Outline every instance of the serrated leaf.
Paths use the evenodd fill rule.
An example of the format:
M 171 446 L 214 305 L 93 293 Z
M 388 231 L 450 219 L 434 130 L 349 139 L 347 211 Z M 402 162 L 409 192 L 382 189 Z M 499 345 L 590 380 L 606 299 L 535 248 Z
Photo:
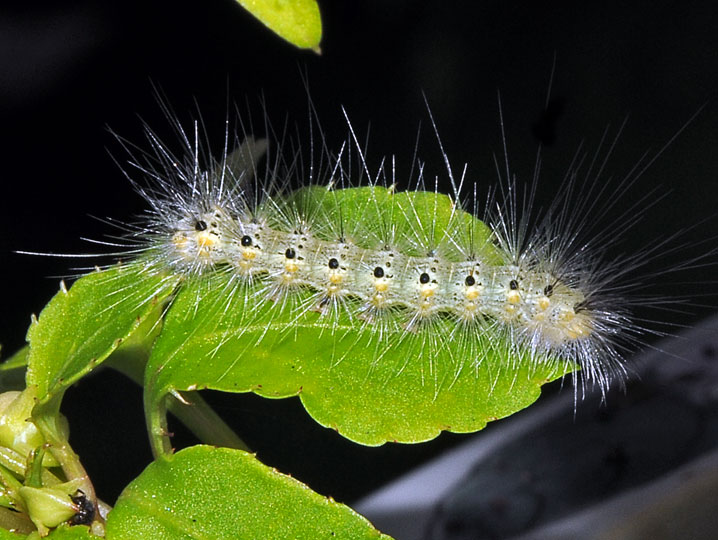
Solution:
M 240 315 L 245 307 L 241 301 L 229 302 L 221 318 L 210 306 L 208 319 L 217 324 L 205 328 L 184 318 L 184 314 L 195 308 L 197 290 L 186 289 L 176 300 L 148 365 L 148 377 L 154 377 L 147 388 L 151 402 L 156 403 L 170 390 L 212 389 L 233 392 L 254 392 L 264 397 L 277 398 L 299 395 L 307 411 L 320 424 L 335 429 L 351 440 L 368 445 L 378 445 L 388 441 L 419 442 L 434 438 L 442 430 L 470 432 L 482 429 L 488 421 L 507 416 L 529 405 L 539 397 L 541 385 L 564 374 L 569 368 L 554 364 L 536 365 L 520 362 L 510 367 L 504 354 L 488 346 L 481 364 L 475 369 L 469 362 L 461 369 L 449 350 L 431 366 L 421 358 L 422 353 L 417 343 L 408 340 L 387 345 L 379 361 L 373 336 L 367 333 L 361 335 L 345 320 L 336 332 L 349 331 L 343 339 L 331 335 L 321 324 L 318 314 L 311 313 L 288 329 L 289 323 L 278 323 L 268 308 L 248 326 Z M 209 293 L 202 300 L 221 302 L 216 293 Z M 207 312 L 201 308 L 196 311 L 199 322 Z M 448 335 L 452 330 L 447 327 L 442 330 Z
M 238 285 L 219 273 L 213 279 L 186 284 L 174 301 L 148 363 L 145 380 L 148 417 L 155 448 L 162 430 L 163 396 L 176 390 L 210 389 L 233 392 L 253 392 L 272 399 L 298 395 L 311 416 L 323 426 L 334 428 L 347 438 L 366 445 L 379 445 L 389 441 L 413 443 L 432 439 L 442 431 L 470 432 L 482 429 L 487 422 L 513 414 L 538 399 L 541 385 L 575 369 L 553 357 L 542 359 L 517 349 L 499 329 L 482 326 L 462 326 L 458 321 L 438 316 L 428 325 L 408 332 L 400 316 L 381 325 L 368 324 L 341 309 L 334 319 L 311 310 L 311 291 L 293 292 L 288 302 L 258 302 L 264 293 L 257 284 Z M 447 196 L 434 193 L 392 193 L 388 189 L 371 187 L 329 191 L 323 188 L 306 188 L 293 194 L 292 208 L 321 212 L 324 204 L 341 213 L 348 228 L 357 221 L 383 227 L 388 223 L 403 234 L 423 235 L 422 245 L 437 244 L 444 253 L 451 250 L 450 231 L 468 230 L 469 245 L 487 259 L 501 259 L 490 241 L 490 229 L 472 216 L 457 209 Z
M 319 9 L 316 0 L 237 0 L 237 2 L 250 12 L 265 25 L 281 37 L 298 47 L 312 49 L 318 52 L 322 34 L 322 27 Z
M 312 491 L 305 485 L 262 464 L 253 455 L 242 451 L 204 446 L 194 446 L 155 461 L 123 491 L 107 519 L 106 540 L 158 540 L 193 538 L 251 540 L 263 538 L 275 540 L 364 539 L 389 538 L 375 530 L 366 520 L 347 507 Z
M 154 307 L 168 297 L 175 288 L 178 277 L 146 272 L 140 264 L 124 266 L 118 265 L 106 270 L 94 272 L 81 278 L 68 290 L 62 285 L 61 289 L 45 307 L 41 313 L 39 319 L 30 326 L 27 336 L 30 347 L 28 362 L 27 385 L 37 385 L 39 402 L 43 402 L 60 392 L 98 365 L 128 337 L 152 311 Z

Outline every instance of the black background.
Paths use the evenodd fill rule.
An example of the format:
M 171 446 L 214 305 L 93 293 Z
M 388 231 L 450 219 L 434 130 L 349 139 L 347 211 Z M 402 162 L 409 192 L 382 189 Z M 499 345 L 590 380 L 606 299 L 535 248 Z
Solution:
M 639 181 L 635 196 L 658 185 L 667 196 L 629 235 L 621 250 L 632 251 L 649 239 L 685 228 L 715 215 L 718 171 L 718 31 L 718 13 L 712 2 L 423 2 L 403 1 L 321 2 L 324 31 L 321 56 L 298 50 L 279 39 L 231 1 L 106 1 L 5 2 L 0 9 L 0 205 L 2 216 L 0 231 L 0 340 L 6 353 L 21 347 L 31 312 L 38 313 L 58 288 L 58 276 L 71 274 L 76 261 L 17 255 L 14 250 L 78 253 L 98 250 L 80 237 L 100 238 L 112 230 L 89 215 L 127 219 L 144 207 L 106 151 L 119 151 L 107 127 L 136 142 L 142 141 L 140 116 L 162 133 L 169 133 L 151 88 L 157 84 L 180 116 L 188 119 L 196 100 L 209 128 L 221 139 L 228 98 L 256 107 L 262 94 L 275 121 L 305 122 L 307 100 L 301 74 L 305 71 L 327 138 L 338 143 L 347 131 L 339 106 L 344 106 L 359 133 L 371 126 L 370 161 L 394 154 L 402 171 L 410 167 L 419 121 L 425 126 L 421 154 L 430 172 L 443 173 L 438 147 L 428 131 L 424 92 L 454 168 L 469 162 L 469 178 L 490 186 L 496 179 L 492 155 L 502 153 L 497 94 L 500 90 L 511 165 L 516 176 L 530 181 L 538 142 L 544 145 L 540 197 L 549 201 L 581 140 L 590 154 L 608 125 L 614 131 L 627 116 L 628 125 L 609 164 L 609 172 L 620 178 L 647 150 L 652 156 L 705 104 L 705 108 Z M 269 401 L 249 396 L 211 396 L 223 415 L 233 420 L 262 460 L 300 478 L 320 492 L 347 502 L 463 437 L 447 434 L 426 445 L 361 448 L 312 423 L 296 400 Z M 150 460 L 142 419 L 140 390 L 120 377 L 101 372 L 68 391 L 63 409 L 70 418 L 73 444 L 97 485 L 100 496 L 110 501 Z M 680 278 L 694 282 L 697 295 L 710 289 L 710 272 L 704 269 Z M 711 237 L 716 219 L 698 226 L 685 237 L 691 242 Z M 554 58 L 555 66 L 550 121 L 543 112 Z M 688 325 L 707 309 L 689 308 L 675 322 Z M 192 441 L 179 430 L 178 446 Z

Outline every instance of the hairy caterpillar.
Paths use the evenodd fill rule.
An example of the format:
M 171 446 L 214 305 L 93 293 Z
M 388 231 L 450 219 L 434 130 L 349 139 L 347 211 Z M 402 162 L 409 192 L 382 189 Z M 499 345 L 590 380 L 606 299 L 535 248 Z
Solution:
M 351 124 L 346 142 L 333 154 L 322 137 L 312 143 L 308 163 L 298 149 L 268 129 L 270 141 L 255 139 L 239 120 L 235 135 L 226 127 L 224 148 L 217 159 L 204 141 L 199 120 L 188 133 L 169 109 L 165 109 L 182 146 L 177 155 L 146 126 L 150 152 L 122 142 L 132 157 L 124 171 L 151 208 L 137 224 L 123 224 L 126 255 L 148 275 L 171 276 L 195 288 L 196 302 L 212 300 L 216 312 L 241 309 L 239 335 L 218 334 L 215 351 L 253 326 L 272 327 L 274 318 L 283 321 L 282 339 L 290 339 L 309 327 L 351 343 L 333 356 L 333 365 L 352 360 L 352 346 L 370 347 L 374 366 L 388 359 L 397 343 L 407 357 L 393 361 L 399 373 L 411 362 L 421 362 L 422 377 L 434 377 L 436 387 L 453 383 L 436 378 L 436 363 L 448 358 L 453 364 L 454 378 L 467 367 L 474 371 L 500 360 L 507 365 L 487 366 L 498 371 L 511 366 L 579 366 L 581 384 L 595 384 L 604 392 L 612 381 L 626 376 L 625 357 L 646 330 L 633 320 L 630 274 L 655 256 L 652 249 L 616 259 L 605 258 L 605 246 L 616 230 L 591 231 L 589 213 L 605 214 L 612 207 L 612 197 L 627 193 L 636 175 L 602 188 L 598 182 L 604 162 L 587 165 L 588 186 L 580 185 L 580 164 L 571 169 L 550 207 L 538 217 L 530 212 L 535 185 L 522 193 L 507 168 L 498 188 L 487 200 L 484 222 L 479 221 L 476 184 L 465 198 L 466 168 L 457 178 L 439 141 L 452 191 L 450 197 L 428 189 L 420 160 L 408 180 L 400 178 L 394 163 L 371 170 Z M 617 219 L 617 227 L 628 229 L 646 207 L 642 199 Z M 266 331 L 247 336 L 247 350 L 263 341 Z M 415 189 L 401 192 L 397 184 L 410 184 Z

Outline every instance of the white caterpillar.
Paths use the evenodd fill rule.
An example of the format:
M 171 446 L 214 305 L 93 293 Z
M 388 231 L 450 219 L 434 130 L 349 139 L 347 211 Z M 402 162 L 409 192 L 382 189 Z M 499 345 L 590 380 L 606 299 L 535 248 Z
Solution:
M 204 280 L 227 291 L 227 295 L 245 295 L 248 323 L 252 312 L 271 302 L 298 321 L 308 313 L 320 312 L 319 324 L 335 333 L 340 317 L 347 317 L 356 332 L 370 332 L 376 341 L 377 361 L 381 360 L 382 342 L 416 339 L 430 366 L 445 348 L 458 349 L 457 371 L 465 365 L 480 366 L 489 350 L 502 351 L 515 361 L 576 363 L 581 368 L 581 381 L 597 384 L 604 392 L 612 380 L 625 378 L 625 356 L 644 330 L 631 321 L 631 300 L 626 295 L 625 272 L 645 264 L 652 250 L 613 261 L 603 260 L 603 250 L 596 247 L 613 233 L 605 230 L 591 241 L 586 241 L 587 217 L 581 213 L 592 209 L 604 213 L 611 203 L 596 204 L 594 187 L 588 189 L 583 203 L 575 204 L 578 179 L 574 170 L 550 209 L 537 222 L 518 214 L 528 201 L 520 201 L 512 179 L 501 186 L 502 199 L 489 210 L 488 227 L 463 210 L 461 194 L 465 173 L 456 181 L 444 153 L 448 175 L 454 188 L 451 199 L 423 190 L 425 181 L 419 165 L 416 191 L 397 192 L 394 165 L 389 178 L 383 165 L 372 176 L 350 125 L 351 139 L 333 156 L 322 144 L 321 157 L 305 166 L 297 152 L 283 152 L 280 142 L 270 142 L 266 165 L 259 165 L 267 143 L 249 136 L 226 137 L 225 149 L 218 161 L 201 145 L 197 122 L 192 138 L 174 121 L 185 154 L 178 158 L 147 128 L 153 152 L 135 152 L 131 165 L 147 178 L 132 181 L 151 207 L 142 223 L 131 227 L 132 252 L 150 273 L 165 272 L 181 275 L 183 280 Z M 370 179 L 362 189 L 351 175 L 355 166 Z M 308 175 L 310 185 L 294 191 L 286 187 Z M 615 187 L 621 192 L 627 190 L 628 179 Z M 234 152 L 228 146 L 245 138 Z M 623 217 L 623 224 L 629 224 L 636 216 Z

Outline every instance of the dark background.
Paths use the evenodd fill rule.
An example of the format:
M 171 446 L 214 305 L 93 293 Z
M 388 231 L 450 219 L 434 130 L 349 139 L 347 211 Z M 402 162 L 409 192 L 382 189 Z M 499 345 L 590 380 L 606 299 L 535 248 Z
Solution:
M 182 117 L 189 118 L 196 99 L 209 128 L 221 139 L 228 98 L 257 107 L 262 94 L 275 121 L 306 122 L 306 98 L 301 72 L 305 73 L 328 140 L 340 142 L 347 132 L 340 108 L 343 104 L 359 133 L 371 125 L 370 160 L 395 153 L 402 171 L 410 167 L 419 121 L 425 126 L 421 151 L 430 172 L 443 173 L 438 147 L 429 132 L 424 92 L 455 170 L 468 161 L 470 179 L 489 186 L 496 181 L 492 155 L 502 153 L 497 94 L 501 94 L 511 166 L 519 178 L 530 180 L 539 141 L 544 145 L 540 197 L 549 201 L 581 140 L 590 154 L 609 124 L 614 132 L 627 116 L 628 124 L 607 169 L 619 178 L 647 151 L 653 156 L 704 104 L 705 108 L 641 179 L 634 192 L 636 196 L 657 186 L 667 195 L 631 233 L 620 250 L 633 251 L 649 240 L 715 216 L 718 170 L 718 13 L 712 2 L 540 2 L 495 1 L 463 2 L 367 1 L 321 2 L 324 31 L 321 56 L 298 50 L 279 39 L 230 0 L 182 1 L 62 1 L 4 2 L 0 11 L 0 206 L 3 215 L 0 230 L 0 341 L 6 354 L 21 347 L 31 312 L 38 313 L 58 288 L 58 276 L 71 274 L 76 261 L 17 255 L 12 250 L 79 253 L 98 250 L 80 237 L 100 238 L 112 230 L 88 215 L 128 219 L 144 207 L 106 151 L 121 154 L 107 127 L 138 143 L 142 140 L 140 116 L 161 133 L 170 134 L 153 94 L 153 82 Z M 250 396 L 211 396 L 222 414 L 233 421 L 262 460 L 309 483 L 316 490 L 347 502 L 463 437 L 447 434 L 429 444 L 363 449 L 312 423 L 296 400 L 269 401 Z M 101 372 L 68 391 L 63 409 L 70 418 L 72 442 L 105 499 L 112 502 L 121 488 L 149 462 L 139 390 L 120 377 Z M 710 291 L 710 272 L 701 268 L 680 278 L 694 283 L 696 296 Z M 710 310 L 715 297 L 707 297 L 708 308 L 688 307 L 675 324 L 689 324 Z M 712 237 L 716 219 L 695 228 L 685 237 L 689 243 Z M 555 67 L 550 114 L 545 115 L 545 101 L 554 58 Z M 191 442 L 180 430 L 178 445 Z

